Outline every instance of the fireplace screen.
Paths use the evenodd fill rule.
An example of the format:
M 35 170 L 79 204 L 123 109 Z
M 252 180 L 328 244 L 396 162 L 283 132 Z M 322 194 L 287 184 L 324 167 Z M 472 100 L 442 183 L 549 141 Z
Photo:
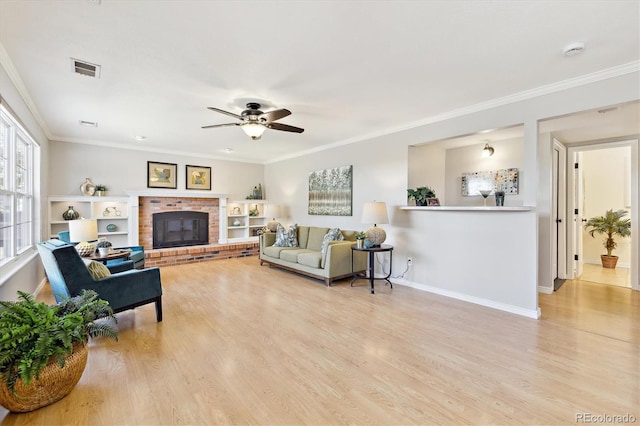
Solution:
M 169 212 L 157 213 L 153 215 L 153 249 L 161 248 L 191 246 L 208 244 L 208 220 L 209 222 L 208 213 L 187 211 L 178 211 L 174 212 Z

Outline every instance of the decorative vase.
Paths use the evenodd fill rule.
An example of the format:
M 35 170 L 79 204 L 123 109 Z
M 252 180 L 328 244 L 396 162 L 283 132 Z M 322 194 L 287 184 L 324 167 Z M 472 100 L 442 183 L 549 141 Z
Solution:
M 68 206 L 68 208 L 62 215 L 63 219 L 66 220 L 75 220 L 79 218 L 80 214 L 76 211 L 75 210 L 73 206 Z
M 106 196 L 106 191 L 102 190 L 96 190 L 94 195 L 100 197 Z
M 362 249 L 364 244 L 364 240 L 362 239 L 357 239 L 356 241 L 357 247 L 358 249 Z
M 95 186 L 91 181 L 91 179 L 87 177 L 82 185 L 80 185 L 80 188 L 82 195 L 89 196 L 93 196 L 95 192 Z
M 504 199 L 505 195 L 504 191 L 495 191 L 494 195 L 495 195 L 496 206 L 504 206 Z
M 61 399 L 71 392 L 80 379 L 87 363 L 88 345 L 74 344 L 73 353 L 66 358 L 64 367 L 60 367 L 56 359 L 51 359 L 38 378 L 34 378 L 28 386 L 19 378 L 15 385 L 15 393 L 9 390 L 5 380 L 0 381 L 0 405 L 12 412 L 29 412 L 53 403 Z
M 115 232 L 117 229 L 117 225 L 113 224 L 109 224 L 106 226 L 106 230 L 109 232 Z

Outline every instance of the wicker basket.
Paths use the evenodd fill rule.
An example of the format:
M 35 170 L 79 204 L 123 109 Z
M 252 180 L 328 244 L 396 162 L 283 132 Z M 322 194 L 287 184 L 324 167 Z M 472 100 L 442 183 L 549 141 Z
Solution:
M 61 399 L 70 393 L 80 379 L 86 366 L 88 354 L 88 345 L 78 344 L 70 356 L 66 360 L 65 365 L 62 369 L 54 359 L 41 371 L 38 379 L 33 379 L 28 387 L 19 378 L 15 385 L 15 394 L 9 390 L 4 380 L 0 380 L 0 405 L 12 412 L 29 412 L 53 403 Z

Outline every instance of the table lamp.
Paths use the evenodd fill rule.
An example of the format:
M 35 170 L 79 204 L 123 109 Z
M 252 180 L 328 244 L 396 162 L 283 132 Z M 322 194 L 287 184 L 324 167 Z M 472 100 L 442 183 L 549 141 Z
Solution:
M 266 228 L 271 232 L 276 232 L 278 223 L 276 219 L 282 215 L 282 210 L 280 205 L 274 204 L 268 204 L 267 207 L 267 216 L 272 217 L 272 220 L 267 223 Z
M 69 239 L 73 242 L 78 242 L 76 249 L 81 256 L 90 256 L 95 250 L 95 245 L 89 242 L 97 240 L 98 234 L 97 219 L 76 219 L 68 222 L 69 228 Z
M 388 223 L 388 219 L 386 205 L 384 202 L 372 202 L 364 203 L 361 223 L 372 223 L 375 225 L 366 230 L 366 238 L 373 247 L 378 247 L 386 240 L 386 233 L 383 228 L 377 227 L 377 223 L 384 224 Z

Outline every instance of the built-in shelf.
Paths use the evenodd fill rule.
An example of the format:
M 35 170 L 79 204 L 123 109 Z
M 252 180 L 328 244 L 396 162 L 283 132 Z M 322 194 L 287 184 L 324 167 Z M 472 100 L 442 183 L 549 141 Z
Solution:
M 399 210 L 418 211 L 461 211 L 484 212 L 522 212 L 535 210 L 535 208 L 530 206 L 511 206 L 513 207 L 505 206 L 501 207 L 495 206 L 486 206 L 488 207 L 480 206 L 402 206 Z
M 48 200 L 48 219 L 50 236 L 56 238 L 59 231 L 68 231 L 68 221 L 62 219 L 62 215 L 71 205 L 78 212 L 81 218 L 96 219 L 98 224 L 98 236 L 107 238 L 114 246 L 124 246 L 138 243 L 130 240 L 131 226 L 129 216 L 130 212 L 129 197 L 100 197 L 78 196 L 50 196 Z M 115 231 L 109 232 L 106 227 L 110 228 L 115 225 Z
M 254 242 L 258 240 L 258 231 L 264 227 L 269 220 L 265 214 L 266 200 L 233 200 L 221 199 L 220 206 L 220 238 L 219 243 L 240 242 Z

